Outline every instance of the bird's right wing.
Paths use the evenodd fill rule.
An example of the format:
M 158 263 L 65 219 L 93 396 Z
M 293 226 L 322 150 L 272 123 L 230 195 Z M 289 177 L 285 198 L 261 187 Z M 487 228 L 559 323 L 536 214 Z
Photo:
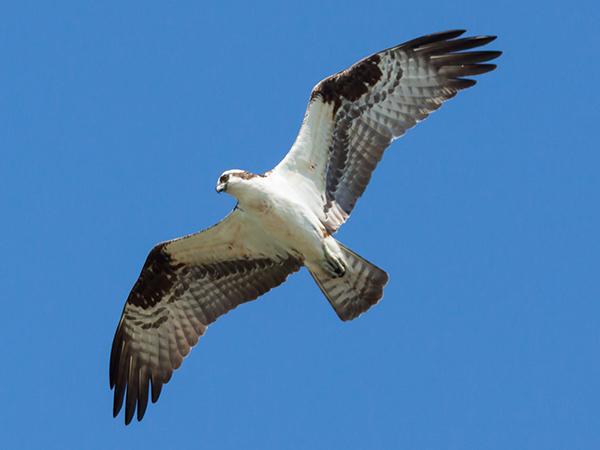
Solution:
M 457 39 L 465 30 L 454 30 L 421 37 L 371 55 L 348 68 L 323 80 L 313 89 L 302 127 L 291 150 L 273 171 L 273 175 L 292 181 L 305 202 L 309 202 L 332 233 L 344 223 L 367 186 L 373 172 L 389 144 L 431 113 L 459 91 L 475 84 L 474 80 L 466 78 L 493 70 L 497 66 L 484 63 L 499 56 L 498 51 L 463 51 L 485 45 L 493 40 L 495 36 L 477 36 Z
M 288 275 L 298 270 L 303 265 L 299 259 L 273 246 L 264 232 L 244 219 L 244 213 L 236 209 L 220 223 L 202 232 L 157 245 L 149 254 L 139 277 L 129 295 L 113 341 L 110 362 L 110 387 L 114 389 L 114 416 L 118 414 L 125 399 L 125 422 L 130 423 L 137 406 L 137 416 L 140 421 L 147 407 L 149 391 L 153 402 L 157 401 L 163 384 L 167 383 L 209 324 L 228 311 L 243 303 L 256 298 L 285 281 Z

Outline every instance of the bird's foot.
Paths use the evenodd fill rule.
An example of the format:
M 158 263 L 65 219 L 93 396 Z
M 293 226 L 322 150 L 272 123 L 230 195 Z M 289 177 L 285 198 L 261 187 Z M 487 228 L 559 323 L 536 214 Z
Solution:
M 339 278 L 345 275 L 346 270 L 346 266 L 342 259 L 332 254 L 324 247 L 325 261 L 324 268 L 334 277 Z

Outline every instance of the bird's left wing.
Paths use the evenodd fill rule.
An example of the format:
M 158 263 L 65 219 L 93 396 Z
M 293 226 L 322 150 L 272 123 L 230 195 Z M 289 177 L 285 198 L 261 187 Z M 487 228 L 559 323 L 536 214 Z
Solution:
M 149 254 L 138 279 L 129 295 L 113 341 L 110 362 L 110 387 L 114 389 L 114 416 L 118 414 L 125 399 L 125 422 L 130 423 L 137 406 L 137 419 L 141 420 L 147 407 L 149 391 L 153 402 L 157 401 L 162 388 L 210 324 L 223 314 L 244 302 L 255 299 L 286 280 L 288 275 L 298 270 L 303 265 L 299 259 L 274 247 L 262 231 L 244 220 L 244 213 L 236 209 L 220 223 L 202 232 L 157 245 Z
M 272 172 L 294 183 L 298 194 L 311 206 L 331 232 L 336 231 L 347 218 L 365 189 L 374 170 L 388 145 L 460 91 L 475 84 L 475 80 L 465 78 L 493 70 L 497 66 L 484 63 L 499 56 L 497 51 L 463 51 L 485 45 L 493 40 L 495 36 L 476 36 L 457 39 L 465 30 L 453 30 L 424 36 L 374 54 L 358 62 L 347 69 L 323 80 L 313 89 L 302 127 L 291 150 Z

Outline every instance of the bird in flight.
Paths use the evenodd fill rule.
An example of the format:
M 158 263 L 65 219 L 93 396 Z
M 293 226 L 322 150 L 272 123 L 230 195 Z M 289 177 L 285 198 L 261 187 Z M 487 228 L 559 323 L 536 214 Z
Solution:
M 465 30 L 453 30 L 424 36 L 376 53 L 321 81 L 313 89 L 300 131 L 290 151 L 275 168 L 260 175 L 241 170 L 227 170 L 218 179 L 216 190 L 234 196 L 238 203 L 232 212 L 219 223 L 203 231 L 156 245 L 150 252 L 128 297 L 113 341 L 110 362 L 110 387 L 115 390 L 113 414 L 116 418 L 125 401 L 125 423 L 129 425 L 137 409 L 137 420 L 143 419 L 149 398 L 156 402 L 163 387 L 209 325 L 226 312 L 265 293 L 284 282 L 288 276 L 305 266 L 341 320 L 352 320 L 381 300 L 388 274 L 332 237 L 348 218 L 389 144 L 462 90 L 476 84 L 468 77 L 489 72 L 497 66 L 487 63 L 501 55 L 498 51 L 467 51 L 490 43 L 496 36 L 460 37 Z

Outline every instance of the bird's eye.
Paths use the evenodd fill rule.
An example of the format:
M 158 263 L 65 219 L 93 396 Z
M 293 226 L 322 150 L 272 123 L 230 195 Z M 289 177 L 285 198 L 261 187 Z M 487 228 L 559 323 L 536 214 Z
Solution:
M 228 177 L 228 175 L 222 175 L 219 180 L 220 183 L 223 183 L 227 181 Z

